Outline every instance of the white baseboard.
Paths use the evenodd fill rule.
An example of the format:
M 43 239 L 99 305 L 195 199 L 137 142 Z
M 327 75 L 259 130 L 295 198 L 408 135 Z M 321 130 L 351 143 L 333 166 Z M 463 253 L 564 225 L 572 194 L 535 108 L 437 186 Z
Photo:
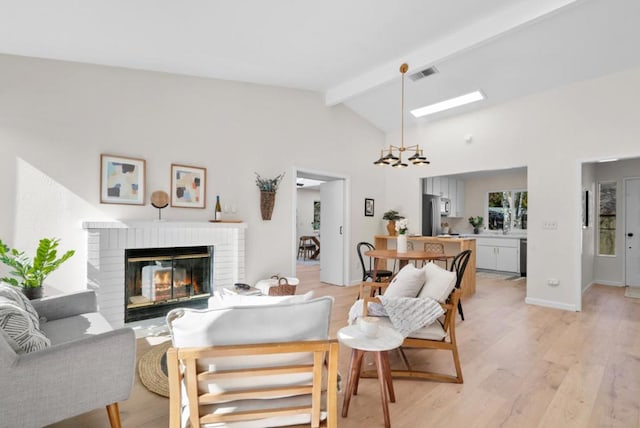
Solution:
M 534 305 L 552 308 L 575 312 L 577 311 L 576 306 L 572 304 L 568 304 L 552 301 L 541 299 L 527 297 L 524 302 L 528 304 Z
M 596 280 L 595 280 L 591 283 L 594 284 L 598 284 L 610 286 L 624 287 L 626 285 L 622 282 L 618 281 Z
M 589 283 L 586 287 L 582 289 L 582 293 L 584 293 L 596 283 L 594 282 L 590 282 L 592 283 Z

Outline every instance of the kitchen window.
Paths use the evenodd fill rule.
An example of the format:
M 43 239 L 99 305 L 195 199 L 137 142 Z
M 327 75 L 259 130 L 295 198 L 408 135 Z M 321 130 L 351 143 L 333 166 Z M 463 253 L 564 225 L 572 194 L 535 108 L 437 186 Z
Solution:
M 598 237 L 598 251 L 599 255 L 611 256 L 615 256 L 616 225 L 617 217 L 616 205 L 617 205 L 617 182 L 600 182 L 598 189 L 599 208 L 598 211 L 598 226 L 599 230 Z
M 488 192 L 487 217 L 487 225 L 489 230 L 501 230 L 505 231 L 512 230 L 527 230 L 527 222 L 528 194 L 526 190 L 508 190 L 504 191 Z

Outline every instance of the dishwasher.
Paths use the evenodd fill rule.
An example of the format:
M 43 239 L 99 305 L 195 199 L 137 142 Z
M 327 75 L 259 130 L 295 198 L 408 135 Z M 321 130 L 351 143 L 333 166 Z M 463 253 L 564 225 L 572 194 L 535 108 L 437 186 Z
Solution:
M 527 240 L 525 237 L 524 239 L 520 239 L 520 273 L 521 277 L 526 277 L 527 269 Z

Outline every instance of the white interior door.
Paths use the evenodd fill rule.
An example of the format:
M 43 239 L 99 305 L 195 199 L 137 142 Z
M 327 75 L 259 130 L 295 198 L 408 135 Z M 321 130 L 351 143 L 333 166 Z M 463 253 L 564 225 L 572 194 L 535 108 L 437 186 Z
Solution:
M 625 195 L 625 278 L 628 286 L 640 287 L 640 179 L 629 179 L 625 181 L 626 186 Z
M 321 202 L 320 215 L 320 240 L 321 244 L 320 261 L 320 281 L 331 284 L 340 285 L 346 285 L 343 283 L 344 273 L 344 231 L 345 207 L 344 200 L 345 184 L 344 180 L 335 180 L 324 183 L 320 185 L 320 196 Z

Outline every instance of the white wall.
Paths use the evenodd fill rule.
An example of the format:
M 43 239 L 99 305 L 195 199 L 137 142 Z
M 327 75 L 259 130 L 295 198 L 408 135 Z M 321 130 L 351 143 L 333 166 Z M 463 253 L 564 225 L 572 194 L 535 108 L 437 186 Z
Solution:
M 640 123 L 638 116 L 637 100 L 640 95 L 640 70 L 636 69 L 602 78 L 578 83 L 451 119 L 429 124 L 406 133 L 406 145 L 420 143 L 432 164 L 421 168 L 410 167 L 402 171 L 390 170 L 385 171 L 388 205 L 398 205 L 410 218 L 419 218 L 420 176 L 436 176 L 474 171 L 526 166 L 529 197 L 527 302 L 573 310 L 581 310 L 581 162 L 613 157 L 634 157 L 640 155 Z M 557 230 L 543 229 L 543 221 L 557 221 Z M 387 136 L 387 144 L 399 141 L 398 132 Z M 559 285 L 554 287 L 546 284 L 549 278 L 559 279 Z M 466 134 L 474 135 L 471 144 L 463 141 Z
M 595 215 L 596 186 L 595 169 L 597 164 L 589 163 L 585 163 L 582 167 L 582 191 L 588 191 L 588 201 L 587 201 L 589 212 L 588 225 L 582 229 L 582 255 L 581 259 L 582 265 L 582 290 L 585 291 L 594 281 L 595 250 L 596 240 L 596 223 L 597 219 Z
M 625 178 L 636 178 L 640 177 L 640 159 L 629 159 L 615 162 L 600 163 L 595 165 L 595 187 L 597 190 L 597 183 L 607 181 L 615 181 L 617 184 L 617 200 L 616 235 L 615 256 L 601 256 L 597 255 L 597 240 L 594 244 L 595 248 L 594 282 L 602 284 L 623 286 L 625 282 L 624 262 L 625 256 L 625 218 L 624 213 L 625 207 L 624 194 L 625 196 L 624 181 Z
M 320 201 L 320 191 L 317 189 L 306 189 L 302 188 L 297 190 L 297 229 L 296 234 L 297 238 L 304 236 L 313 235 L 314 232 L 312 223 L 314 218 L 314 201 Z
M 62 237 L 61 249 L 75 249 L 78 253 L 46 282 L 64 291 L 86 288 L 85 236 L 80 224 L 81 220 L 132 219 L 156 219 L 157 211 L 148 204 L 148 194 L 155 190 L 169 190 L 171 162 L 207 168 L 207 210 L 168 207 L 162 214 L 168 220 L 205 220 L 211 219 L 215 195 L 220 194 L 223 204 L 237 205 L 237 217 L 249 223 L 246 235 L 246 278 L 250 283 L 271 273 L 291 274 L 291 256 L 298 244 L 293 234 L 295 220 L 292 206 L 296 178 L 291 176 L 294 166 L 340 174 L 351 178 L 351 248 L 378 232 L 379 222 L 363 217 L 361 204 L 366 196 L 384 201 L 384 177 L 362 153 L 376 153 L 385 139 L 381 132 L 343 106 L 325 107 L 320 93 L 124 69 L 0 55 L 0 177 L 4 191 L 0 192 L 0 237 L 8 244 L 31 252 L 41 236 Z M 143 158 L 147 161 L 147 204 L 143 206 L 108 205 L 99 203 L 99 159 L 101 152 Z M 254 171 L 268 178 L 287 172 L 277 196 L 272 221 L 263 221 L 260 216 L 259 192 L 254 182 Z M 351 266 L 358 266 L 354 250 L 351 255 Z M 359 273 L 355 268 L 350 275 L 355 281 Z

